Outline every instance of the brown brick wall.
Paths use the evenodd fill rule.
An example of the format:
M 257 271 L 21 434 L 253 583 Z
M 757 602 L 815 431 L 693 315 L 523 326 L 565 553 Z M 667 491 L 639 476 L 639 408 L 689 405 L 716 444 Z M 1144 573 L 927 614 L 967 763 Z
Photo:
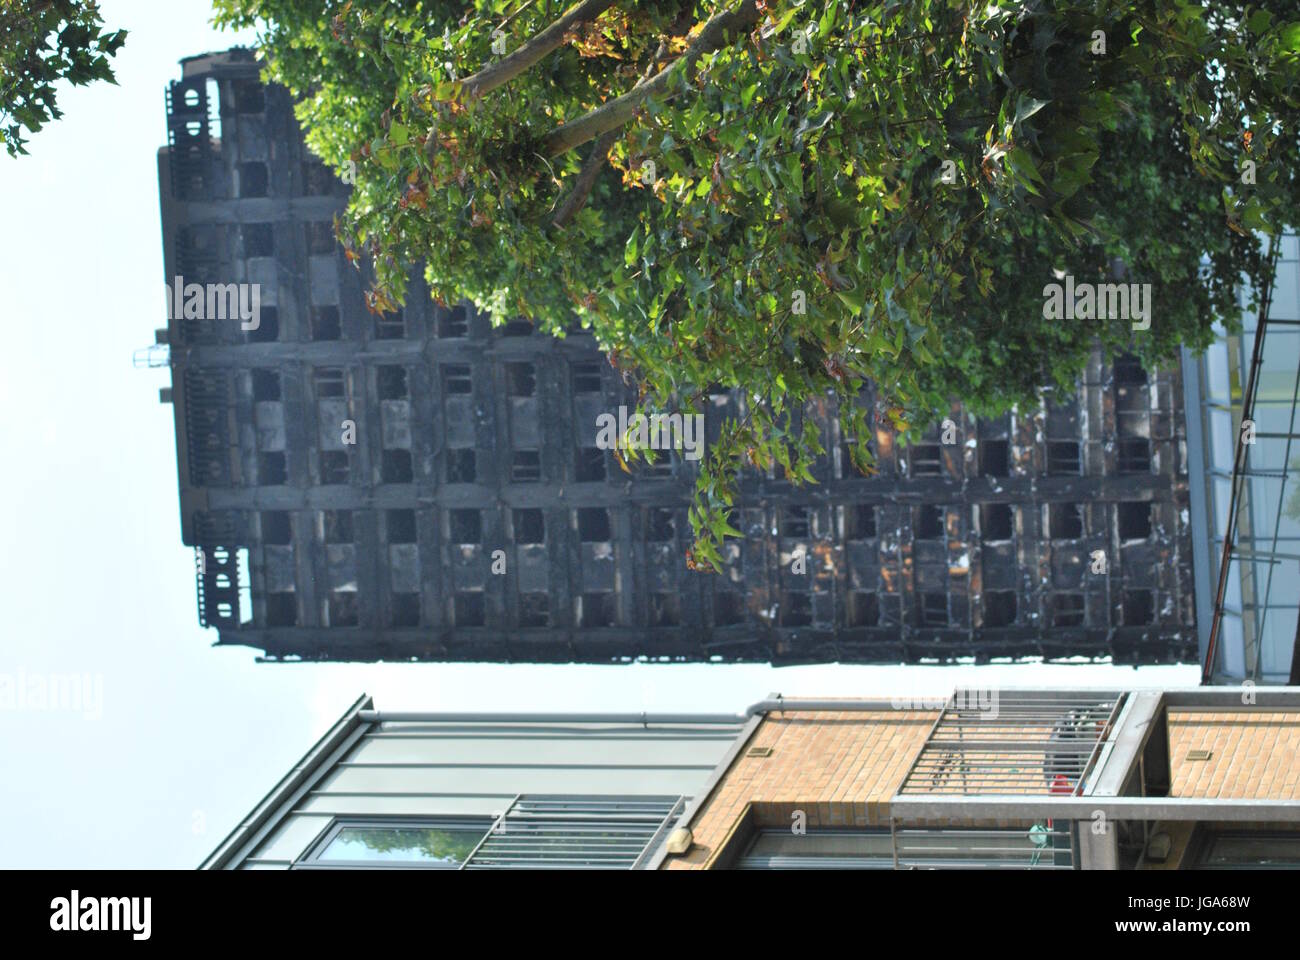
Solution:
M 726 839 L 736 821 L 752 803 L 756 822 L 767 826 L 788 825 L 795 810 L 804 810 L 809 826 L 871 826 L 888 824 L 887 800 L 893 796 L 934 723 L 937 711 L 889 711 L 873 712 L 790 712 L 768 714 L 691 824 L 695 842 L 687 854 L 666 859 L 665 869 L 698 869 L 704 867 Z M 748 757 L 752 747 L 771 747 L 770 757 Z
M 1300 799 L 1300 713 L 1243 713 L 1176 711 L 1170 710 L 1168 717 L 1173 796 L 1238 799 Z M 1210 759 L 1203 761 L 1187 760 L 1188 751 L 1198 749 L 1211 751 Z

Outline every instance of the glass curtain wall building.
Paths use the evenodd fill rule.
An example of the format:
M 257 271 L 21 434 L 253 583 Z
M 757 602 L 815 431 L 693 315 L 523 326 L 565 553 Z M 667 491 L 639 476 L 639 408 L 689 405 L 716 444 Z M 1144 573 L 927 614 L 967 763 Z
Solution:
M 1206 682 L 1297 683 L 1292 671 L 1300 597 L 1300 375 L 1300 237 L 1284 235 L 1276 250 L 1277 268 L 1272 289 L 1261 292 L 1260 308 L 1244 315 L 1242 332 L 1229 334 L 1219 326 L 1220 339 L 1200 356 L 1184 349 L 1183 357 L 1196 597 L 1199 648 Z

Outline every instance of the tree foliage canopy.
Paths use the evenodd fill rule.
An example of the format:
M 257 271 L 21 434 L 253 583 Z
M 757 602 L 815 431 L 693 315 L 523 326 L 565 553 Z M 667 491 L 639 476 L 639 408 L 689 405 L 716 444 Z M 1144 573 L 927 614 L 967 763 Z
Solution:
M 126 40 L 127 31 L 104 32 L 96 0 L 0 0 L 0 140 L 11 157 L 25 154 L 26 133 L 38 132 L 45 124 L 62 116 L 56 101 L 55 83 L 62 79 L 79 86 L 98 80 L 115 81 L 110 61 Z
M 727 424 L 701 470 L 691 515 L 696 537 L 692 563 L 716 565 L 740 471 L 779 463 L 794 482 L 808 482 L 822 443 L 812 422 L 796 432 L 792 411 L 832 396 L 862 472 L 872 471 L 865 439 L 877 427 L 908 435 L 936 420 L 953 396 L 987 416 L 1033 400 L 1042 385 L 1072 385 L 1095 342 L 1155 364 L 1210 342 L 1214 320 L 1237 321 L 1236 283 L 1267 269 L 1257 234 L 1299 222 L 1300 3 L 1278 0 L 1263 7 L 1213 0 L 1089 0 L 965 3 L 960 0 L 584 2 L 562 11 L 542 1 L 217 0 L 221 22 L 260 28 L 270 76 L 293 90 L 311 147 L 337 170 L 356 164 L 356 186 L 340 233 L 351 255 L 374 261 L 373 310 L 402 302 L 411 265 L 422 262 L 435 298 L 468 298 L 501 322 L 521 316 L 559 334 L 579 316 L 652 408 L 694 410 L 713 385 L 739 389 L 745 413 Z M 1066 273 L 1080 281 L 1152 284 L 1151 328 L 1135 332 L 1128 317 L 1045 320 L 1044 286 Z M 859 399 L 868 380 L 879 398 L 869 408 Z

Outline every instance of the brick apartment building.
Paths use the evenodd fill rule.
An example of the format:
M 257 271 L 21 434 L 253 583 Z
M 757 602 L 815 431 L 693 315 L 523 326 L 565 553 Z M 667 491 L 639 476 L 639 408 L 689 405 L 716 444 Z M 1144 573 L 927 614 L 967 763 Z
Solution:
M 925 441 L 902 450 L 886 428 L 869 438 L 881 471 L 869 479 L 854 472 L 834 408 L 812 409 L 829 453 L 816 468 L 817 485 L 795 488 L 776 471 L 742 478 L 737 525 L 745 535 L 730 543 L 725 574 L 701 575 L 684 567 L 694 464 L 675 456 L 629 477 L 596 444 L 596 417 L 630 403 L 634 394 L 580 330 L 562 340 L 536 334 L 523 322 L 496 329 L 464 306 L 437 307 L 417 274 L 404 311 L 374 317 L 364 307 L 365 276 L 343 258 L 330 228 L 347 190 L 307 153 L 285 89 L 261 84 L 251 52 L 235 50 L 186 59 L 168 94 L 169 145 L 158 153 L 166 282 L 258 285 L 261 309 L 255 330 L 229 318 L 173 316 L 155 338 L 173 377 L 162 398 L 174 406 L 182 540 L 196 550 L 199 623 L 217 629 L 220 643 L 257 647 L 268 660 L 339 660 L 905 662 L 1001 657 L 1100 658 L 1137 663 L 1191 661 L 1196 651 L 1181 373 L 1095 357 L 1073 395 L 1045 398 L 1040 408 L 977 421 L 954 402 L 947 444 L 937 424 Z M 741 401 L 718 393 L 706 414 L 709 437 Z
M 206 869 L 1084 869 L 1295 868 L 1300 866 L 1300 687 L 1151 690 L 962 690 L 932 701 L 768 699 L 738 714 L 383 713 L 362 697 L 228 836 L 202 865 Z
M 1293 868 L 1300 863 L 1300 697 L 1294 688 L 1117 691 L 1051 690 L 957 691 L 940 709 L 898 709 L 893 702 L 847 704 L 837 711 L 835 701 L 767 705 L 724 771 L 721 766 L 708 797 L 679 823 L 678 854 L 658 861 L 666 869 L 937 868 L 1082 869 Z

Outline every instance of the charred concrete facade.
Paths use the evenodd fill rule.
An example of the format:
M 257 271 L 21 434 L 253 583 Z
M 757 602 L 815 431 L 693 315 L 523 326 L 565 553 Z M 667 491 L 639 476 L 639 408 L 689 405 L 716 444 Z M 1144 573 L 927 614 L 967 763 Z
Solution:
M 233 51 L 188 59 L 168 96 L 169 146 L 158 155 L 167 282 L 259 285 L 257 326 L 177 311 L 156 337 L 170 352 L 183 538 L 196 549 L 200 622 L 218 629 L 221 643 L 259 647 L 268 659 L 565 661 L 614 662 L 634 659 L 882 662 L 1035 656 L 1166 662 L 1196 657 L 1179 370 L 1151 372 L 1096 356 L 1073 396 L 1046 399 L 1040 409 L 977 422 L 956 404 L 924 442 L 901 449 L 888 429 L 869 437 L 881 472 L 863 478 L 850 465 L 836 413 L 829 403 L 804 413 L 819 418 L 827 450 L 813 486 L 795 487 L 775 473 L 746 475 L 724 574 L 690 573 L 684 563 L 694 463 L 675 457 L 627 476 L 596 443 L 597 417 L 634 404 L 631 390 L 580 330 L 562 340 L 535 334 L 526 323 L 495 329 L 466 307 L 437 307 L 416 275 L 403 312 L 375 317 L 364 306 L 365 275 L 347 263 L 331 232 L 347 191 L 303 147 L 286 90 L 261 86 L 251 54 Z M 709 438 L 742 401 L 723 393 L 711 398 L 705 424 Z

